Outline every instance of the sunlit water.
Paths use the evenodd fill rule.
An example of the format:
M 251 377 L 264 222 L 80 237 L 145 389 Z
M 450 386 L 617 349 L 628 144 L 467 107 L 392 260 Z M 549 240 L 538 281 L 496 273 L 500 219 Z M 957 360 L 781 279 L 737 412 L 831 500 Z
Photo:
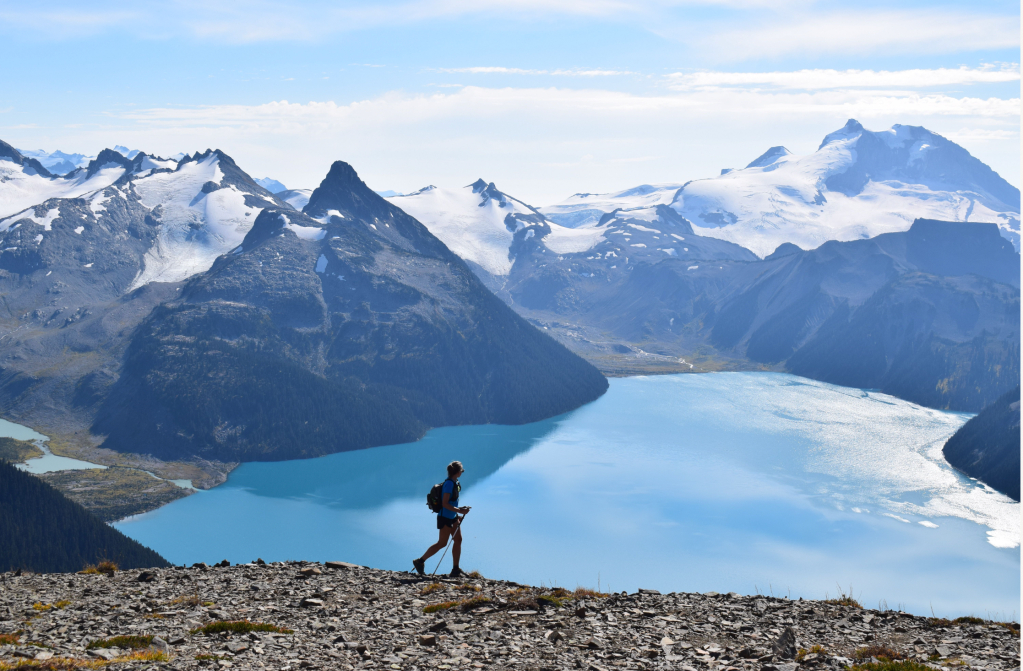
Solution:
M 341 560 L 402 571 L 436 538 L 434 518 L 425 505 L 426 492 L 444 477 L 444 465 L 456 457 L 466 464 L 461 503 L 474 506 L 464 526 L 463 568 L 525 583 L 627 590 L 757 592 L 816 598 L 848 591 L 868 606 L 885 605 L 925 614 L 1018 618 L 1020 589 L 1019 504 L 955 472 L 942 458 L 941 445 L 969 416 L 923 408 L 895 398 L 779 374 L 725 373 L 613 379 L 606 396 L 567 415 L 525 426 L 468 426 L 432 430 L 422 441 L 301 461 L 243 464 L 224 483 L 115 526 L 177 563 L 292 559 Z
M 31 459 L 22 464 L 15 464 L 18 468 L 33 473 L 38 474 L 56 471 L 101 468 L 107 467 L 75 459 L 56 455 L 52 453 L 46 444 L 47 437 L 27 427 L 1 419 L 0 420 L 0 437 L 9 437 L 24 441 L 31 441 L 44 452 L 43 456 Z

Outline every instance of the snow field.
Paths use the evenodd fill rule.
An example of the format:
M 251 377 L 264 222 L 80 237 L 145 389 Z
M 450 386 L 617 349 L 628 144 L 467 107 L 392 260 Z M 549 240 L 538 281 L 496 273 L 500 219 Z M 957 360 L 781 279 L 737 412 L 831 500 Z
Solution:
M 217 257 L 239 246 L 262 209 L 245 206 L 244 194 L 231 185 L 205 194 L 201 191 L 203 184 L 209 181 L 219 184 L 223 178 L 217 155 L 213 154 L 201 161 L 185 163 L 175 172 L 154 174 L 135 181 L 135 189 L 143 205 L 152 209 L 161 204 L 160 229 L 156 243 L 146 254 L 144 269 L 132 284 L 131 290 L 153 281 L 176 282 L 209 269 Z
M 69 179 L 61 177 L 48 178 L 25 172 L 21 166 L 6 158 L 0 158 L 0 217 L 8 217 L 42 203 L 51 198 L 77 198 L 109 186 L 123 175 L 125 171 L 121 166 L 114 164 L 106 165 L 90 178 L 86 178 L 84 173 Z

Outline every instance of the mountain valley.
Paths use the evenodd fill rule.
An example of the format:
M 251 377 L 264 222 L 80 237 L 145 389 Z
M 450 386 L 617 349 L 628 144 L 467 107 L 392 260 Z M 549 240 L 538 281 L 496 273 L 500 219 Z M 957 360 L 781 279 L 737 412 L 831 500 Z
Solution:
M 922 128 L 900 126 L 874 134 L 852 120 L 807 158 L 775 146 L 748 166 L 707 180 L 639 187 L 610 194 L 577 194 L 559 205 L 535 208 L 482 179 L 455 190 L 435 187 L 385 198 L 366 187 L 350 165 L 337 161 L 317 189 L 287 189 L 274 178 L 253 179 L 220 149 L 167 159 L 120 147 L 89 158 L 58 152 L 31 157 L 0 143 L 0 408 L 5 416 L 48 434 L 53 452 L 102 464 L 136 468 L 210 488 L 240 462 L 314 457 L 342 450 L 418 440 L 430 426 L 532 422 L 567 412 L 603 394 L 607 375 L 734 370 L 784 371 L 836 384 L 877 390 L 935 408 L 977 412 L 1019 384 L 1019 192 L 960 147 Z M 46 168 L 66 160 L 73 167 L 61 176 Z

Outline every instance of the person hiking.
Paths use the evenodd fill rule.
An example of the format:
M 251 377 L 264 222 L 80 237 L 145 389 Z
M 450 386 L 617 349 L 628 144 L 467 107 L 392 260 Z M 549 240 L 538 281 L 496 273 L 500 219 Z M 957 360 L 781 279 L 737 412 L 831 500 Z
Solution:
M 463 574 L 459 566 L 462 537 L 460 529 L 461 518 L 457 516 L 467 514 L 472 508 L 468 506 L 462 507 L 457 506 L 460 487 L 457 480 L 465 472 L 460 461 L 452 461 L 447 467 L 448 478 L 443 483 L 441 507 L 437 517 L 437 527 L 439 531 L 439 537 L 437 542 L 428 548 L 422 556 L 412 562 L 415 569 L 420 575 L 425 575 L 425 563 L 427 559 L 446 547 L 453 534 L 452 556 L 453 566 L 450 576 L 454 578 Z

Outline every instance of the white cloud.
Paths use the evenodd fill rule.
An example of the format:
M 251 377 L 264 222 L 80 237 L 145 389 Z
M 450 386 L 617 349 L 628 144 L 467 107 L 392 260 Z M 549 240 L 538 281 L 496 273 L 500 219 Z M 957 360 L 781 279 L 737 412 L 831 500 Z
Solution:
M 121 0 L 95 0 L 85 4 L 68 0 L 53 0 L 42 4 L 23 3 L 16 9 L 0 8 L 0 31 L 51 40 L 79 38 L 116 29 L 146 39 L 166 40 L 183 36 L 230 44 L 269 42 L 320 42 L 342 34 L 404 25 L 482 17 L 528 22 L 577 16 L 615 25 L 637 26 L 694 48 L 693 55 L 730 61 L 757 60 L 794 54 L 949 53 L 1019 47 L 1019 14 L 996 15 L 989 12 L 954 12 L 943 9 L 829 12 L 816 8 L 817 0 L 391 0 L 335 2 L 328 0 L 252 0 L 243 4 L 230 0 L 170 0 L 158 3 L 134 3 L 129 10 Z
M 55 0 L 37 8 L 30 5 L 16 10 L 0 9 L 0 26 L 20 31 L 30 30 L 45 38 L 59 39 L 97 33 L 106 28 L 126 29 L 145 38 L 165 39 L 183 34 L 201 38 L 236 43 L 276 41 L 314 41 L 354 31 L 427 21 L 486 15 L 518 17 L 570 15 L 574 16 L 605 17 L 640 11 L 645 7 L 661 7 L 659 2 L 636 3 L 623 0 L 417 0 L 337 3 L 320 1 L 286 2 L 279 0 L 252 0 L 243 4 L 228 0 L 173 0 L 161 3 L 140 3 L 125 11 L 123 2 L 115 0 L 97 0 L 84 9 L 81 3 L 64 0 Z
M 706 31 L 694 41 L 703 51 L 725 61 L 740 61 L 796 55 L 855 54 L 883 53 L 887 55 L 897 54 L 954 53 L 1019 47 L 1020 43 L 1020 14 L 1007 15 L 975 14 L 928 9 L 909 11 L 872 11 L 790 14 L 782 13 L 772 20 L 759 22 L 754 26 Z M 680 29 L 665 28 L 664 33 L 690 43 L 691 25 Z
M 1018 119 L 1020 99 L 954 97 L 941 94 L 924 95 L 912 92 L 840 90 L 811 93 L 764 92 L 740 89 L 703 90 L 669 95 L 645 96 L 617 91 L 594 89 L 534 88 L 490 88 L 467 86 L 456 92 L 427 95 L 405 95 L 395 93 L 342 106 L 334 102 L 291 103 L 285 100 L 258 105 L 225 105 L 151 109 L 128 113 L 124 117 L 141 123 L 179 126 L 242 127 L 254 125 L 269 132 L 304 132 L 308 125 L 355 123 L 375 125 L 417 123 L 425 120 L 526 114 L 533 117 L 618 116 L 632 123 L 641 123 L 643 115 L 684 111 L 691 114 L 718 118 L 723 115 L 739 118 L 749 114 L 819 115 L 823 113 L 839 117 L 861 116 L 868 118 L 892 115 L 988 117 Z
M 3 138 L 19 146 L 45 146 L 92 153 L 117 143 L 164 155 L 216 146 L 228 152 L 250 174 L 269 175 L 295 188 L 318 185 L 333 159 L 347 160 L 373 188 L 410 192 L 427 184 L 461 185 L 482 177 L 534 205 L 559 201 L 571 193 L 612 191 L 645 183 L 683 182 L 720 173 L 721 168 L 743 166 L 772 145 L 784 144 L 797 154 L 815 151 L 824 135 L 841 127 L 850 117 L 877 131 L 898 123 L 923 126 L 961 143 L 1011 182 L 1018 183 L 1019 100 L 875 89 L 769 90 L 724 87 L 642 95 L 604 89 L 464 87 L 427 94 L 392 93 L 351 103 L 278 101 L 257 105 L 224 105 L 153 108 L 106 116 L 102 125 L 71 129 L 48 128 L 2 129 Z
M 505 74 L 528 75 L 575 76 L 585 77 L 627 75 L 634 73 L 628 71 L 614 70 L 584 69 L 560 69 L 552 70 L 511 68 L 505 67 L 483 66 L 481 67 L 447 68 L 443 68 L 436 70 L 442 72 L 478 74 Z
M 987 141 L 1000 142 L 1018 140 L 1020 136 L 1018 130 L 1000 129 L 970 128 L 962 128 L 955 131 L 946 133 L 945 136 L 955 142 L 960 144 L 970 142 L 983 142 Z
M 798 154 L 813 151 L 825 135 L 855 117 L 874 130 L 898 124 L 922 125 L 946 136 L 967 127 L 978 142 L 964 138 L 965 146 L 1011 181 L 1019 178 L 1018 157 L 1012 143 L 988 141 L 1018 132 L 1020 100 L 871 90 L 779 91 L 770 92 L 725 88 L 646 96 L 600 89 L 532 88 L 492 88 L 469 86 L 427 95 L 391 94 L 351 103 L 278 101 L 259 105 L 226 105 L 149 109 L 127 113 L 116 133 L 104 129 L 105 140 L 170 154 L 213 146 L 224 148 L 249 172 L 271 175 L 292 186 L 315 186 L 335 158 L 350 161 L 373 187 L 408 192 L 429 184 L 461 184 L 482 176 L 534 204 L 552 203 L 574 192 L 621 189 L 641 183 L 680 182 L 719 173 L 721 168 L 746 164 L 771 145 L 784 144 Z M 36 136 L 26 146 L 73 145 Z
M 893 71 L 814 69 L 784 72 L 730 72 L 710 71 L 668 74 L 671 89 L 683 90 L 729 86 L 763 86 L 784 89 L 812 90 L 867 87 L 874 88 L 898 87 L 911 89 L 962 84 L 1002 83 L 1020 80 L 1019 63 L 1001 67 L 917 69 Z

